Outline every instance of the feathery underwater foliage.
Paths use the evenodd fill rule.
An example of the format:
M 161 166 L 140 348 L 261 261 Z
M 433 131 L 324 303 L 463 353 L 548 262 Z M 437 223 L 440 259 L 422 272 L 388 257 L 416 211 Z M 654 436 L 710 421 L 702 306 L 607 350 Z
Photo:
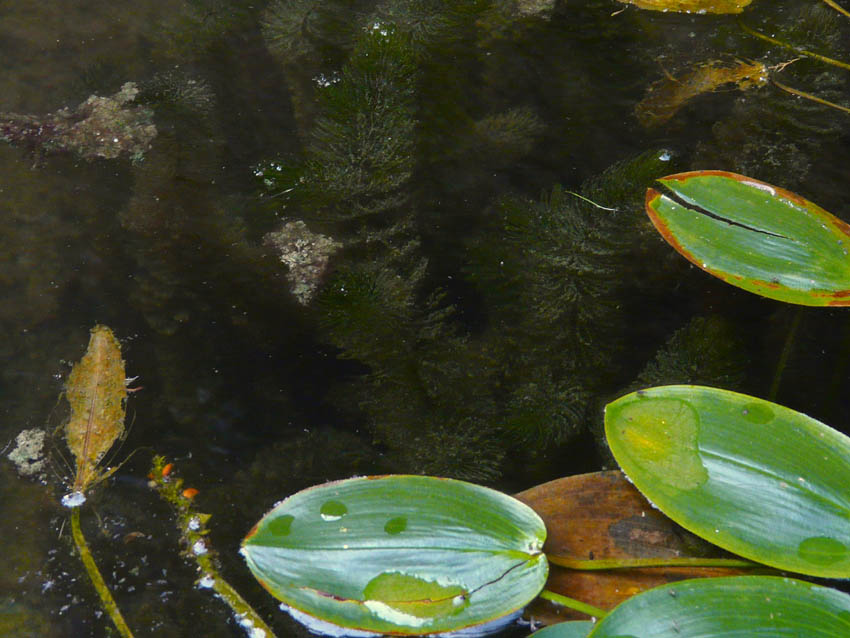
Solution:
M 339 78 L 319 87 L 319 114 L 316 119 L 302 160 L 292 165 L 277 161 L 265 163 L 255 171 L 270 192 L 283 194 L 283 206 L 304 209 L 307 219 L 332 224 L 357 223 L 340 230 L 347 233 L 347 246 L 353 241 L 368 243 L 378 240 L 383 232 L 395 225 L 398 232 L 398 216 L 407 212 L 399 210 L 408 200 L 404 188 L 412 173 L 415 119 L 413 99 L 416 72 L 404 36 L 387 27 L 379 26 L 365 32 Z M 368 219 L 381 214 L 378 220 Z
M 269 162 L 257 170 L 269 192 L 280 193 L 286 210 L 296 210 L 308 224 L 314 224 L 344 244 L 343 254 L 336 265 L 336 271 L 316 299 L 320 326 L 328 341 L 340 348 L 342 357 L 358 360 L 370 370 L 336 393 L 342 408 L 360 412 L 368 423 L 375 439 L 395 453 L 399 466 L 411 471 L 486 480 L 496 477 L 503 453 L 474 394 L 481 386 L 470 376 L 482 367 L 466 360 L 479 356 L 446 318 L 452 313 L 439 290 L 428 291 L 424 283 L 428 263 L 420 245 L 415 209 L 410 204 L 416 145 L 416 43 L 407 26 L 374 20 L 364 29 L 338 79 L 318 88 L 319 97 L 316 118 L 300 163 Z
M 673 171 L 668 152 L 653 151 L 615 165 L 582 185 L 578 196 L 557 185 L 537 201 L 516 195 L 498 196 L 481 224 L 480 213 L 470 230 L 424 193 L 436 178 L 446 184 L 443 196 L 487 186 L 499 161 L 515 162 L 532 152 L 547 123 L 536 105 L 504 103 L 481 110 L 462 92 L 469 67 L 445 69 L 435 39 L 450 49 L 453 35 L 506 19 L 494 4 L 467 2 L 448 10 L 426 0 L 383 4 L 361 15 L 363 27 L 338 52 L 350 51 L 339 73 L 312 81 L 315 106 L 301 157 L 269 161 L 256 170 L 278 213 L 298 219 L 345 246 L 330 259 L 330 275 L 313 304 L 324 339 L 340 349 L 340 356 L 364 365 L 328 397 L 355 422 L 358 417 L 403 470 L 490 481 L 505 469 L 504 449 L 517 448 L 532 456 L 599 425 L 590 413 L 610 391 L 637 371 L 617 354 L 625 350 L 627 334 L 647 302 L 639 297 L 665 277 L 679 277 L 683 270 L 653 268 L 649 281 L 642 280 L 639 264 L 669 259 L 643 212 L 644 189 L 655 178 Z M 697 319 L 674 335 L 640 379 L 703 380 L 734 386 L 739 384 L 745 365 L 734 346 L 705 353 L 706 341 L 734 342 L 722 318 Z M 433 275 L 443 265 L 429 262 L 429 239 L 453 241 L 466 252 L 465 285 L 473 287 L 472 298 L 459 303 L 454 290 L 443 290 Z M 762 88 L 738 103 L 754 110 L 768 94 L 799 114 L 810 107 Z M 298 33 L 315 46 L 324 40 L 314 20 L 334 22 L 304 11 Z M 502 40 L 545 23 L 537 15 L 532 22 L 509 23 L 499 34 Z M 466 183 L 452 183 L 453 166 L 479 159 L 485 170 L 465 172 Z M 445 80 L 444 92 L 456 91 L 458 100 L 434 105 L 431 99 L 439 78 Z M 460 236 L 428 235 L 429 225 L 456 223 Z M 725 124 L 714 127 L 715 144 L 704 146 L 704 154 L 714 153 Z M 479 70 L 487 73 L 486 47 L 482 47 Z M 769 135 L 754 136 L 753 144 L 769 143 Z M 271 13 L 266 13 L 266 39 L 270 41 Z M 493 32 L 481 33 L 479 43 L 492 41 Z
M 666 344 L 659 349 L 655 356 L 638 375 L 634 388 L 639 388 L 675 384 L 686 384 L 701 385 L 738 390 L 743 382 L 748 361 L 743 341 L 734 331 L 730 323 L 719 315 L 695 317 L 671 335 Z
M 721 166 L 728 170 L 792 188 L 804 181 L 811 167 L 811 158 L 819 147 L 833 142 L 848 131 L 848 116 L 826 106 L 790 95 L 776 87 L 771 86 L 742 95 L 734 102 L 730 115 L 712 126 L 714 140 L 698 143 L 696 166 Z M 758 28 L 781 40 L 830 57 L 843 57 L 847 52 L 841 29 L 846 19 L 822 3 L 807 3 L 791 14 L 777 13 L 769 27 L 763 24 Z M 849 79 L 847 73 L 810 59 L 800 59 L 780 71 L 772 71 L 772 78 L 792 87 L 836 103 L 844 102 Z M 793 52 L 774 46 L 765 51 L 764 43 L 757 41 L 761 56 L 760 61 L 770 68 L 795 58 Z
M 629 258 L 634 255 L 647 224 L 642 211 L 643 185 L 670 170 L 669 153 L 657 150 L 616 165 L 583 186 L 581 195 L 609 209 L 602 209 L 558 187 L 537 202 L 510 196 L 498 202 L 494 216 L 498 218 L 492 235 L 481 238 L 468 271 L 484 297 L 490 314 L 491 338 L 509 344 L 501 354 L 505 378 L 503 383 L 507 398 L 503 417 L 506 428 L 525 438 L 562 443 L 585 428 L 585 410 L 608 372 L 617 349 L 624 315 L 622 293 L 627 282 L 623 280 Z
M 694 316 L 683 326 L 675 330 L 638 374 L 635 381 L 615 394 L 619 396 L 648 387 L 678 384 L 704 385 L 740 391 L 746 376 L 746 372 L 749 361 L 743 339 L 735 333 L 733 324 L 721 315 Z M 602 421 L 591 422 L 591 431 L 606 462 L 613 467 L 616 463 L 609 450 Z

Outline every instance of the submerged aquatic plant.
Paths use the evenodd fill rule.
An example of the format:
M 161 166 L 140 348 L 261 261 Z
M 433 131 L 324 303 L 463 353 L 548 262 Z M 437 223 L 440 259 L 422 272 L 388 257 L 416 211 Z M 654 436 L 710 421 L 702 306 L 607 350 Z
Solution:
M 71 523 L 72 535 L 82 561 L 107 613 L 122 637 L 132 638 L 132 634 L 93 558 L 80 526 L 80 507 L 86 500 L 85 493 L 90 487 L 111 475 L 117 468 L 99 470 L 99 463 L 124 431 L 126 389 L 126 377 L 119 344 L 109 328 L 99 324 L 92 329 L 89 344 L 84 357 L 73 367 L 66 384 L 66 395 L 71 408 L 71 416 L 65 428 L 66 441 L 76 463 L 76 473 L 71 492 L 62 498 L 62 504 L 71 509 Z
M 318 88 L 317 115 L 301 160 L 267 162 L 257 170 L 273 205 L 286 211 L 297 210 L 305 224 L 343 245 L 338 255 L 329 260 L 327 281 L 317 293 L 315 305 L 325 339 L 342 350 L 341 355 L 367 365 L 370 371 L 337 395 L 344 409 L 363 413 L 376 440 L 390 448 L 405 468 L 485 479 L 496 477 L 503 452 L 484 433 L 492 431 L 483 415 L 475 413 L 470 400 L 486 379 L 470 383 L 476 351 L 447 320 L 452 310 L 439 290 L 428 290 L 426 279 L 428 261 L 422 251 L 415 209 L 411 205 L 417 118 L 415 91 L 420 72 L 415 61 L 421 53 L 410 31 L 413 23 L 391 23 L 379 7 L 379 16 L 365 26 L 336 80 Z
M 726 85 L 733 85 L 741 90 L 762 86 L 768 82 L 768 70 L 762 63 L 737 61 L 734 65 L 712 60 L 700 63 L 686 73 L 677 78 L 668 74 L 666 78 L 655 83 L 648 88 L 645 97 L 635 108 L 635 113 L 640 123 L 646 127 L 660 126 L 674 116 L 688 101 L 705 93 L 718 90 Z
M 476 342 L 463 336 L 448 318 L 452 310 L 437 296 L 422 304 L 418 303 L 411 282 L 379 268 L 362 265 L 355 268 L 341 270 L 319 297 L 321 325 L 331 341 L 343 349 L 341 356 L 355 359 L 369 366 L 369 372 L 354 383 L 344 397 L 367 416 L 375 439 L 389 447 L 400 466 L 410 470 L 486 481 L 498 477 L 504 452 L 492 422 L 494 402 L 491 396 L 493 379 L 489 356 Z
M 841 71 L 811 59 L 794 58 L 791 65 L 785 49 L 773 45 L 763 55 L 763 62 L 773 69 L 770 76 L 773 85 L 782 90 L 763 90 L 752 92 L 735 100 L 730 115 L 717 123 L 712 129 L 714 140 L 701 142 L 697 148 L 696 166 L 721 166 L 726 169 L 788 186 L 803 182 L 809 172 L 815 151 L 831 144 L 849 128 L 847 115 L 830 107 L 843 101 L 850 78 L 846 71 Z M 828 56 L 840 56 L 846 53 L 843 18 L 821 4 L 805 4 L 787 17 L 772 24 L 769 31 L 784 41 L 796 43 Z M 787 88 L 793 88 L 792 94 L 803 92 L 808 99 L 788 96 Z M 826 100 L 829 104 L 822 104 L 818 100 Z
M 685 325 L 674 332 L 663 347 L 659 349 L 655 356 L 640 372 L 634 385 L 638 387 L 644 387 L 674 384 L 697 384 L 732 389 L 738 389 L 744 380 L 748 359 L 743 341 L 735 332 L 731 323 L 720 315 L 696 316 Z
M 480 290 L 491 311 L 492 338 L 501 342 L 500 365 L 506 370 L 502 388 L 508 398 L 502 418 L 507 428 L 524 437 L 561 444 L 584 429 L 587 404 L 600 387 L 619 344 L 624 268 L 645 234 L 646 223 L 641 211 L 643 184 L 669 167 L 670 153 L 657 150 L 611 167 L 602 175 L 588 181 L 577 195 L 556 187 L 539 201 L 506 196 L 497 205 L 490 234 L 477 240 L 467 273 Z
M 415 118 L 413 106 L 413 90 L 416 71 L 406 38 L 396 32 L 392 26 L 378 24 L 365 32 L 337 80 L 320 89 L 320 114 L 317 118 L 302 160 L 293 166 L 281 161 L 268 162 L 255 171 L 269 192 L 281 198 L 275 204 L 291 206 L 303 204 L 319 219 L 338 223 L 396 211 L 406 202 L 408 194 L 403 191 L 412 173 Z M 390 220 L 383 218 L 380 224 L 385 228 Z

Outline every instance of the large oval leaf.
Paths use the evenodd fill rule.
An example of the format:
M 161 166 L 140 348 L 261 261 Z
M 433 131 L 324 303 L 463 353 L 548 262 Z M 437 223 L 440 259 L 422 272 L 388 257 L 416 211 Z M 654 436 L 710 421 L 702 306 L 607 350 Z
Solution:
M 809 417 L 782 406 L 742 394 L 700 386 L 666 386 L 642 390 L 622 397 L 605 407 L 605 433 L 616 460 L 638 489 L 670 518 L 705 539 L 741 556 L 781 569 L 823 577 L 850 577 L 850 438 Z
M 488 622 L 519 610 L 539 593 L 545 582 L 549 566 L 542 549 L 546 534 L 543 522 L 529 507 L 502 493 L 460 481 L 419 476 L 385 476 L 349 479 L 311 488 L 289 497 L 263 517 L 243 542 L 242 552 L 253 574 L 271 593 L 297 612 L 347 628 L 390 634 L 419 634 L 451 631 Z
M 740 638 L 746 636 L 818 638 L 845 638 L 850 635 L 850 596 L 836 590 L 793 579 L 764 576 L 741 576 L 725 578 L 689 580 L 658 587 L 627 600 L 596 625 L 587 638 Z
M 646 195 L 646 210 L 653 223 L 664 238 L 680 253 L 703 270 L 731 284 L 760 295 L 785 302 L 813 306 L 850 305 L 850 226 L 815 204 L 789 191 L 742 175 L 721 171 L 698 171 L 671 175 L 658 180 L 658 188 L 648 188 Z

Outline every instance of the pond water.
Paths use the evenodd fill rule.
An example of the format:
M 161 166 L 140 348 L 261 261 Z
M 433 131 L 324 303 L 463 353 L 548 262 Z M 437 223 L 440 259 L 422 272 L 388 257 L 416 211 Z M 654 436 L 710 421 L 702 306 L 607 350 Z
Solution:
M 5 457 L 0 463 L 0 633 L 18 636 L 113 636 L 72 547 L 62 496 L 73 478 L 60 428 L 67 416 L 63 385 L 97 323 L 112 327 L 136 390 L 128 399 L 128 438 L 109 464 L 128 459 L 112 477 L 90 493 L 81 518 L 93 552 L 136 636 L 244 636 L 224 604 L 194 585 L 197 574 L 181 554 L 172 512 L 147 485 L 152 453 L 164 455 L 197 493 L 223 573 L 284 637 L 306 635 L 252 579 L 237 552 L 241 538 L 273 503 L 303 487 L 349 476 L 393 472 L 453 476 L 514 492 L 553 478 L 614 466 L 601 441 L 602 405 L 639 385 L 687 382 L 725 387 L 765 397 L 776 384 L 776 401 L 846 430 L 850 322 L 842 309 L 797 309 L 732 288 L 688 264 L 657 235 L 643 212 L 643 193 L 654 177 L 707 167 L 743 173 L 799 193 L 847 221 L 849 115 L 784 91 L 762 77 L 700 85 L 693 71 L 759 62 L 771 78 L 825 100 L 846 102 L 849 73 L 826 64 L 797 54 L 747 34 L 735 16 L 659 13 L 609 0 L 330 0 L 221 0 L 46 3 L 0 2 L 0 177 L 0 447 L 7 456 L 22 429 L 46 429 L 50 460 L 40 482 L 21 477 Z M 848 58 L 850 22 L 816 0 L 757 0 L 740 16 L 746 26 L 830 57 Z M 800 320 L 781 378 L 775 375 L 789 327 Z

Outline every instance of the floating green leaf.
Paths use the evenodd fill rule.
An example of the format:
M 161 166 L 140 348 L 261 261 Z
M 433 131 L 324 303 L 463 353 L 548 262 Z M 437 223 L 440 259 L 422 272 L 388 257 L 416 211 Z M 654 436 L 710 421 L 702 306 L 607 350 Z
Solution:
M 549 566 L 542 549 L 546 533 L 542 520 L 529 507 L 503 493 L 460 481 L 419 476 L 387 476 L 350 479 L 310 488 L 288 498 L 263 517 L 243 542 L 242 553 L 258 581 L 304 620 L 317 619 L 350 629 L 405 635 L 451 631 L 492 621 L 516 612 L 536 596 L 545 584 Z
M 793 579 L 763 576 L 732 577 L 688 580 L 659 587 L 626 600 L 598 623 L 588 638 L 737 638 L 745 636 L 789 636 L 811 638 L 846 638 L 850 633 L 850 596 L 836 590 Z
M 850 306 L 850 226 L 815 204 L 787 190 L 744 176 L 723 171 L 697 171 L 671 175 L 657 180 L 657 186 L 646 191 L 646 211 L 661 235 L 679 252 L 697 266 L 728 283 L 763 296 L 785 302 L 813 306 Z
M 635 486 L 665 514 L 687 529 L 721 547 L 746 558 L 781 569 L 822 577 L 850 578 L 850 438 L 809 417 L 782 406 L 742 394 L 708 387 L 682 385 L 651 388 L 626 395 L 605 406 L 605 433 L 615 458 Z

